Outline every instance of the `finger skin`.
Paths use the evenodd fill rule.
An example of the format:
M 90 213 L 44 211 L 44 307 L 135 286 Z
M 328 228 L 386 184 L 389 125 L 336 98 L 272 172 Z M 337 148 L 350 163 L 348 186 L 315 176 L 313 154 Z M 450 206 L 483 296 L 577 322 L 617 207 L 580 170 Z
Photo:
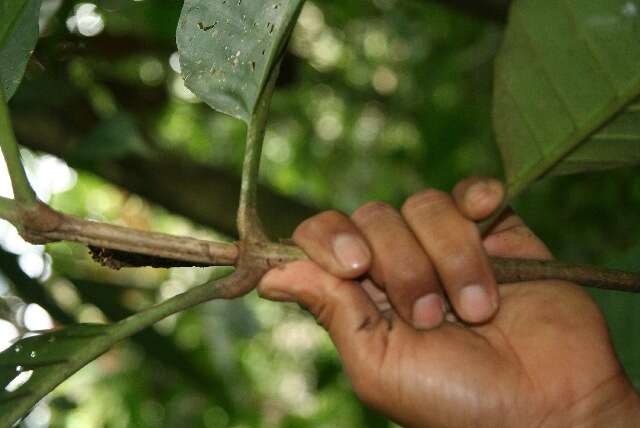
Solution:
M 357 282 L 341 279 L 332 275 L 312 261 L 298 261 L 272 270 L 265 275 L 258 287 L 258 291 L 261 296 L 268 299 L 294 301 L 306 307 L 329 333 L 344 363 L 355 390 L 362 397 L 372 396 L 375 391 L 377 395 L 376 379 L 372 379 L 371 374 L 377 372 L 385 354 L 390 326 L 363 289 Z M 288 299 L 282 298 L 289 295 Z
M 488 253 L 492 256 L 496 257 L 533 259 L 544 260 L 549 260 L 553 259 L 553 255 L 545 244 L 527 227 L 519 216 L 515 215 L 512 211 L 508 211 L 504 217 L 494 227 L 488 236 L 484 240 L 484 245 Z
M 505 194 L 504 188 L 498 180 L 492 178 L 482 177 L 472 177 L 459 182 L 454 188 L 452 195 L 457 206 L 463 215 L 467 218 L 474 221 L 480 221 L 490 216 L 501 204 Z
M 338 277 L 346 279 L 353 279 L 359 277 L 369 269 L 371 262 L 371 252 L 364 238 L 356 226 L 347 216 L 337 211 L 326 211 L 305 221 L 298 226 L 293 235 L 294 242 L 304 250 L 309 256 L 313 260 L 330 273 Z
M 350 217 L 366 239 L 373 254 L 371 269 L 369 274 L 375 283 L 384 290 L 396 311 L 407 323 L 413 323 L 416 328 L 428 329 L 439 325 L 444 318 L 443 302 L 438 277 L 429 259 L 417 239 L 400 214 L 390 205 L 380 202 L 370 202 L 356 210 Z M 433 304 L 419 305 L 418 313 L 414 313 L 414 306 L 419 299 L 432 294 L 436 294 L 425 301 L 434 301 Z
M 508 210 L 496 224 L 488 234 L 483 243 L 488 254 L 495 257 L 522 258 L 529 258 L 545 260 L 551 259 L 552 255 L 544 243 L 530 231 L 521 218 L 515 215 L 512 210 Z M 492 178 L 482 177 L 473 177 L 462 181 L 455 186 L 453 193 L 453 197 L 457 207 L 464 216 L 473 221 L 478 221 L 488 217 L 500 206 L 505 194 L 504 188 L 500 182 Z
M 480 323 L 489 320 L 496 312 L 498 305 L 498 295 L 496 283 L 476 225 L 460 213 L 451 196 L 438 190 L 430 189 L 411 196 L 402 207 L 402 214 L 432 261 L 442 281 L 444 287 L 456 311 L 463 320 L 472 323 Z

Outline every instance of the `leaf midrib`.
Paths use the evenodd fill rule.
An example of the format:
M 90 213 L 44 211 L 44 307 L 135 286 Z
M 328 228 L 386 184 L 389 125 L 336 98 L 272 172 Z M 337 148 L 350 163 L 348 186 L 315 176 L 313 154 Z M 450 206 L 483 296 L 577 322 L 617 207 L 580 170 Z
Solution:
M 611 120 L 627 106 L 633 103 L 640 91 L 640 78 L 634 86 L 633 95 L 628 98 L 623 99 L 619 98 L 612 102 L 608 108 L 604 109 L 602 114 L 597 116 L 595 121 L 597 125 L 591 128 L 586 127 L 582 130 L 578 129 L 568 138 L 569 143 L 565 145 L 561 145 L 547 154 L 536 163 L 526 169 L 523 173 L 516 176 L 511 182 L 508 187 L 507 196 L 510 201 L 515 198 L 527 188 L 529 184 L 539 177 L 544 175 L 560 162 L 582 142 L 599 131 L 605 124 Z
M 555 149 L 543 155 L 539 161 L 530 166 L 510 180 L 507 190 L 507 199 L 512 200 L 524 191 L 533 181 L 546 174 L 584 141 L 596 133 L 627 107 L 634 105 L 637 98 L 640 93 L 640 78 L 634 83 L 629 86 L 628 97 L 621 94 L 615 86 L 612 88 L 616 98 L 598 114 L 594 114 L 592 120 L 595 125 L 591 127 L 585 126 L 582 130 L 565 102 L 564 98 L 558 91 L 542 59 L 537 53 L 535 46 L 530 44 L 530 48 L 538 58 L 547 79 L 566 112 L 571 120 L 574 130 L 567 139 L 568 143 L 557 145 Z M 539 143 L 528 122 L 527 118 L 523 117 L 527 126 L 527 131 L 531 136 L 539 149 Z M 585 42 L 595 62 L 600 66 L 602 65 L 590 46 L 589 40 L 585 37 Z M 503 83 L 512 99 L 517 100 L 512 91 L 511 87 L 505 80 Z M 570 17 L 573 18 L 573 11 L 570 5 L 565 0 L 561 1 L 569 10 Z M 531 43 L 530 35 L 526 26 L 521 29 L 530 43 Z M 577 34 L 582 34 L 582 32 L 572 19 Z M 609 74 L 603 67 L 604 75 L 609 79 Z

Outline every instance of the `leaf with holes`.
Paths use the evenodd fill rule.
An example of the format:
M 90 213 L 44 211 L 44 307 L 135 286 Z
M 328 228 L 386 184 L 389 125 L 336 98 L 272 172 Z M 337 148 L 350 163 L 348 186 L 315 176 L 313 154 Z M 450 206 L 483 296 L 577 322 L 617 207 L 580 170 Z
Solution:
M 0 428 L 10 427 L 30 410 L 41 399 L 63 381 L 91 361 L 109 349 L 117 339 L 112 333 L 113 327 L 102 325 L 89 325 L 85 324 L 45 333 L 20 340 L 13 346 L 0 353 Z
M 534 181 L 543 176 L 599 170 L 640 164 L 640 68 L 640 4 L 631 0 L 594 1 L 590 0 L 516 0 L 511 7 L 509 24 L 497 59 L 494 89 L 494 127 L 505 165 L 510 199 L 522 192 Z
M 27 63 L 37 42 L 39 33 L 38 22 L 41 0 L 0 0 L 0 81 L 7 100 L 11 98 L 19 85 L 25 71 Z
M 177 42 L 183 76 L 187 87 L 214 109 L 249 122 L 269 78 L 280 60 L 304 0 L 269 0 L 265 1 L 241 0 L 185 0 L 177 32 Z

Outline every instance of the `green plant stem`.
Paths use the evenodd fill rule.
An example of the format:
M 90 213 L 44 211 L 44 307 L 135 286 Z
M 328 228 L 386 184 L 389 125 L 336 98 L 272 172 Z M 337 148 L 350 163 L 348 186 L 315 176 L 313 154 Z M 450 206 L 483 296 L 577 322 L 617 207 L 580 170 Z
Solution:
M 17 207 L 15 202 L 13 199 L 2 197 L 0 195 L 0 218 L 4 219 L 12 223 L 14 223 L 17 219 Z
M 232 274 L 222 278 L 210 284 L 206 284 L 198 286 L 186 292 L 169 299 L 157 305 L 137 313 L 125 319 L 120 321 L 112 326 L 112 336 L 117 340 L 123 339 L 142 330 L 143 329 L 171 315 L 208 301 L 212 300 L 225 298 L 226 292 L 231 288 L 235 287 L 240 281 L 248 281 L 251 279 L 242 275 L 237 271 Z
M 260 222 L 257 210 L 257 190 L 259 178 L 259 169 L 263 143 L 266 129 L 271 100 L 279 70 L 279 63 L 273 69 L 263 92 L 250 121 L 248 128 L 242 177 L 239 208 L 237 218 L 239 234 L 241 239 L 255 241 L 266 241 L 267 239 Z
M 0 145 L 7 167 L 10 176 L 15 199 L 22 209 L 28 209 L 34 206 L 37 202 L 36 195 L 29 182 L 23 166 L 16 139 L 12 127 L 7 103 L 2 86 L 0 84 Z

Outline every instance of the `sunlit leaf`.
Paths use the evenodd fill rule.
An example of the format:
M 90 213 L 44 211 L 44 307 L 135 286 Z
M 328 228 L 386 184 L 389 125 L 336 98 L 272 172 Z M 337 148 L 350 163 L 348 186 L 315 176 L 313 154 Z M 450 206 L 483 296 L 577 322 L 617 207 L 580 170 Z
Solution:
M 214 109 L 248 122 L 272 71 L 279 61 L 304 0 L 269 0 L 265 1 L 241 0 L 185 0 L 177 33 L 177 40 L 183 76 L 187 87 Z
M 587 0 L 516 0 L 513 5 L 503 45 L 496 62 L 494 105 L 494 123 L 497 139 L 503 156 L 511 196 L 515 196 L 537 179 L 546 175 L 591 171 L 640 163 L 640 125 L 638 105 L 633 103 L 640 95 L 640 4 L 626 0 L 597 1 Z
M 6 99 L 10 99 L 19 85 L 24 73 L 28 61 L 37 42 L 39 31 L 38 22 L 41 0 L 0 0 L 0 81 L 3 87 Z
M 30 410 L 41 399 L 63 381 L 85 365 L 106 351 L 114 343 L 109 326 L 84 324 L 25 338 L 0 354 L 0 428 L 10 427 Z

